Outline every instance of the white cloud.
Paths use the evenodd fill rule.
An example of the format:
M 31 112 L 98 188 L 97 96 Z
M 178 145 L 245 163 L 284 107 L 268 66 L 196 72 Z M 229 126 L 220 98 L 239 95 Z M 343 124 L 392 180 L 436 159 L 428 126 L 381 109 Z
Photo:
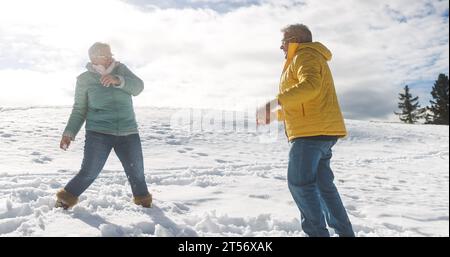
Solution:
M 45 0 L 37 1 L 13 0 L 0 2 L 0 76 L 4 93 L 0 95 L 0 105 L 38 105 L 71 104 L 76 75 L 82 72 L 87 58 L 87 49 L 94 41 L 105 41 L 110 43 L 117 58 L 132 68 L 146 82 L 146 89 L 143 94 L 135 99 L 136 105 L 215 107 L 222 108 L 234 103 L 244 105 L 258 98 L 268 99 L 276 94 L 283 58 L 278 46 L 281 38 L 280 28 L 287 24 L 301 22 L 310 26 L 316 40 L 321 41 L 333 51 L 334 57 L 330 64 L 335 77 L 335 83 L 346 118 L 379 118 L 388 117 L 396 107 L 397 94 L 406 82 L 435 80 L 439 72 L 448 72 L 448 17 L 443 17 L 443 13 L 448 9 L 448 1 L 405 0 L 389 1 L 328 0 L 314 1 L 233 1 L 229 11 L 223 13 L 203 8 L 192 9 L 186 8 L 187 1 L 183 1 L 183 8 L 154 8 L 150 10 L 119 0 Z M 34 92 L 30 99 L 28 92 Z

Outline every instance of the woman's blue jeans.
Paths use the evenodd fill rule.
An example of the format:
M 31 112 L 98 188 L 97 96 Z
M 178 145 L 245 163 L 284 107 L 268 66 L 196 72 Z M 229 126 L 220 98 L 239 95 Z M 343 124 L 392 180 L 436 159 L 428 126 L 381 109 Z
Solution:
M 297 138 L 292 141 L 289 157 L 288 174 L 288 185 L 291 193 L 301 213 L 301 222 L 303 230 L 308 236 L 315 237 L 326 237 L 330 236 L 326 223 L 335 230 L 339 236 L 354 237 L 354 232 L 346 211 L 334 182 L 334 176 L 330 166 L 330 162 L 332 155 L 332 148 L 336 143 L 337 140 L 324 140 Z
M 78 197 L 92 184 L 102 170 L 111 151 L 113 148 L 121 162 L 126 174 L 134 196 L 146 196 L 149 194 L 144 174 L 143 154 L 139 134 L 134 134 L 126 136 L 116 136 L 89 131 L 86 131 L 86 136 L 84 150 L 84 156 L 80 171 L 65 187 L 66 191 Z

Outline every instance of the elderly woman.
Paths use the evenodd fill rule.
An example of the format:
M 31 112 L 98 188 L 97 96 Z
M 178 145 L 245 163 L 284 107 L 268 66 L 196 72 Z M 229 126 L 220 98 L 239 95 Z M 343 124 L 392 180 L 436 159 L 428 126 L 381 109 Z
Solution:
M 78 76 L 76 86 L 73 109 L 61 140 L 60 148 L 66 151 L 86 120 L 86 134 L 84 150 L 84 156 L 80 171 L 64 188 L 57 192 L 56 207 L 67 209 L 73 207 L 78 201 L 78 197 L 92 184 L 103 168 L 112 148 L 114 150 L 122 164 L 131 186 L 135 204 L 150 208 L 152 203 L 152 197 L 148 190 L 145 180 L 142 149 L 133 107 L 132 97 L 140 94 L 144 88 L 143 81 L 130 71 L 125 65 L 114 60 L 109 45 L 102 43 L 96 43 L 88 49 L 91 62 L 86 65 L 87 71 Z

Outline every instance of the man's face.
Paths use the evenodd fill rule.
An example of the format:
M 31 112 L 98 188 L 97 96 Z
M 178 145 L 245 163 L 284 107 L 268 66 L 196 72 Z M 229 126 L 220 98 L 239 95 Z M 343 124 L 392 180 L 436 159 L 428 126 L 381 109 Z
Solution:
M 287 58 L 288 48 L 289 44 L 292 39 L 294 39 L 295 38 L 286 33 L 283 34 L 283 39 L 281 40 L 281 44 L 280 49 L 283 50 L 285 57 L 286 58 Z
M 100 49 L 100 50 L 96 56 L 91 57 L 91 60 L 92 64 L 97 65 L 101 65 L 107 68 L 110 66 L 113 61 L 113 55 L 111 52 L 110 48 L 106 48 L 107 47 Z

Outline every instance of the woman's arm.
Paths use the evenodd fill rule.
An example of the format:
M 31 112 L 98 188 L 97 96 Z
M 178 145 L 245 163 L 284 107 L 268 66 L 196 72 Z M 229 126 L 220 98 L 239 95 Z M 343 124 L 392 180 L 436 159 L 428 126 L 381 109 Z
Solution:
M 88 107 L 88 101 L 87 86 L 81 82 L 78 78 L 75 91 L 75 98 L 74 103 L 71 114 L 66 127 L 64 131 L 63 136 L 70 137 L 73 141 L 77 134 L 86 120 L 87 111 Z
M 121 84 L 115 87 L 122 90 L 131 95 L 136 96 L 140 94 L 143 90 L 144 89 L 144 85 L 143 81 L 128 69 L 128 67 L 123 64 L 121 64 L 121 65 L 118 72 L 116 76 L 121 80 Z

